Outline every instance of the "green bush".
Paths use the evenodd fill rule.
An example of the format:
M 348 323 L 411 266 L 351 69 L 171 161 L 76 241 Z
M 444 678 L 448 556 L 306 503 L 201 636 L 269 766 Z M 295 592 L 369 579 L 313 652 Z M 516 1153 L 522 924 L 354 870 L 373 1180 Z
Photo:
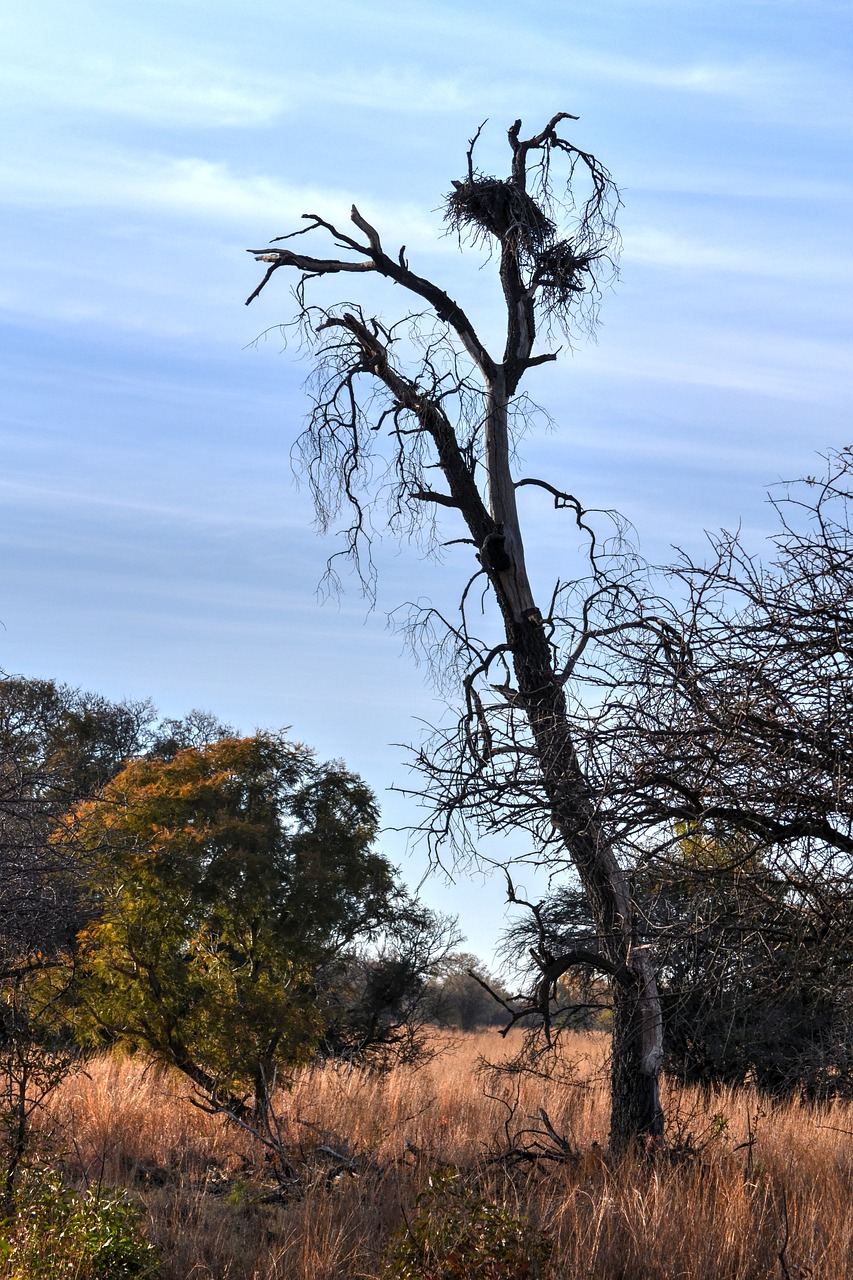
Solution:
M 538 1280 L 545 1275 L 553 1250 L 549 1239 L 525 1218 L 480 1197 L 451 1171 L 431 1176 L 429 1190 L 418 1198 L 418 1211 L 414 1221 L 392 1239 L 385 1253 L 382 1274 L 383 1280 Z
M 153 1248 L 141 1234 L 138 1208 L 122 1195 L 104 1191 L 79 1192 L 66 1187 L 54 1171 L 29 1170 L 22 1181 L 15 1215 L 4 1223 L 0 1235 L 0 1275 L 5 1280 L 141 1280 L 158 1275 L 159 1264 Z

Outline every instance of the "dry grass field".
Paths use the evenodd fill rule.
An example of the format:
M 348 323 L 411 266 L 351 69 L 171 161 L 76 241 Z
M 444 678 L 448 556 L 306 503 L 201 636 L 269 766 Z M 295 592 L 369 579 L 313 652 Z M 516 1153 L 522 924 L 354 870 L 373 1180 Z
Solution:
M 480 1060 L 507 1054 L 497 1034 L 449 1037 L 445 1051 L 419 1070 L 399 1068 L 384 1076 L 328 1068 L 305 1071 L 280 1104 L 283 1135 L 304 1157 L 300 1187 L 283 1202 L 274 1200 L 263 1156 L 246 1135 L 193 1107 L 181 1080 L 138 1062 L 103 1058 L 66 1082 L 54 1099 L 50 1125 L 72 1177 L 127 1188 L 146 1206 L 146 1231 L 164 1260 L 163 1280 L 356 1280 L 383 1275 L 383 1253 L 392 1235 L 418 1219 L 418 1198 L 437 1169 L 452 1166 L 472 1198 L 497 1204 L 529 1220 L 554 1246 L 542 1275 L 558 1280 L 753 1280 L 765 1277 L 840 1280 L 853 1274 L 853 1107 L 838 1104 L 818 1109 L 795 1104 L 769 1105 L 747 1090 L 710 1096 L 669 1087 L 670 1152 L 611 1166 L 602 1156 L 607 1114 L 601 1073 L 607 1042 L 602 1035 L 576 1035 L 566 1045 L 569 1081 L 484 1076 Z M 539 1108 L 576 1154 L 562 1162 L 505 1158 L 511 1150 L 547 1140 Z M 323 1145 L 350 1158 L 350 1171 L 329 1177 L 336 1164 Z M 510 1267 L 509 1280 L 535 1274 Z M 430 1280 L 463 1273 L 433 1270 Z M 472 1266 L 465 1274 L 493 1276 Z

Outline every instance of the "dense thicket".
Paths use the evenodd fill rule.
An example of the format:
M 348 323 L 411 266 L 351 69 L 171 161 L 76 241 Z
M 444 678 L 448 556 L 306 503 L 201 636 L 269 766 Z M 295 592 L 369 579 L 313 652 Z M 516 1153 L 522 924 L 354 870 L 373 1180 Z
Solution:
M 621 823 L 623 846 L 631 852 L 638 943 L 655 956 L 665 1022 L 665 1053 L 669 1068 L 691 1080 L 738 1083 L 749 1077 L 773 1093 L 800 1089 L 815 1097 L 853 1089 L 853 905 L 853 506 L 853 451 L 828 455 L 823 475 L 785 486 L 771 501 L 778 523 L 764 557 L 749 552 L 740 536 L 722 534 L 710 540 L 711 554 L 705 563 L 682 558 L 666 571 L 665 592 L 654 601 L 663 629 L 653 645 L 644 630 L 620 627 L 600 638 L 594 700 L 587 711 L 588 760 L 604 811 Z M 593 946 L 596 929 L 580 895 L 569 887 L 528 913 L 509 945 L 530 947 L 540 973 L 559 964 L 559 956 Z M 538 990 L 540 1001 L 556 993 L 553 983 Z

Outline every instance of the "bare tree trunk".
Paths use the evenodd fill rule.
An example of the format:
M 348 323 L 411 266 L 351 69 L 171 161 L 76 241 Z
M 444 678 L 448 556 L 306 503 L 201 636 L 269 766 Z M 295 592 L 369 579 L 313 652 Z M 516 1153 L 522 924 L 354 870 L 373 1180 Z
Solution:
M 616 1155 L 622 1154 L 639 1140 L 652 1145 L 663 1137 L 663 1118 L 659 1090 L 662 1027 L 659 999 L 653 973 L 647 963 L 631 970 L 631 978 L 613 982 L 613 1019 L 612 1032 L 610 1150 Z
M 612 984 L 613 1014 L 610 1147 L 619 1155 L 636 1139 L 658 1139 L 664 1130 L 658 1083 L 662 1059 L 663 1021 L 655 974 L 647 952 L 637 946 L 629 884 L 596 815 L 595 802 L 581 769 L 572 740 L 562 686 L 556 676 L 541 622 L 535 618 L 516 624 L 513 648 L 515 676 L 537 747 L 542 780 L 549 799 L 553 824 L 559 832 L 585 891 Z
M 501 533 L 501 560 L 481 554 L 492 577 L 512 657 L 519 694 L 537 747 L 541 777 L 550 805 L 553 825 L 560 833 L 587 895 L 602 950 L 611 970 L 614 1008 L 612 1055 L 612 1104 L 610 1146 L 619 1154 L 637 1137 L 656 1139 L 664 1127 L 657 1086 L 662 1059 L 663 1020 L 655 976 L 647 952 L 637 949 L 630 888 L 596 812 L 595 799 L 583 774 L 573 742 L 563 687 L 554 668 L 554 659 L 529 582 L 510 466 L 508 408 L 505 371 L 502 365 L 490 384 L 487 396 L 486 452 L 490 513 Z

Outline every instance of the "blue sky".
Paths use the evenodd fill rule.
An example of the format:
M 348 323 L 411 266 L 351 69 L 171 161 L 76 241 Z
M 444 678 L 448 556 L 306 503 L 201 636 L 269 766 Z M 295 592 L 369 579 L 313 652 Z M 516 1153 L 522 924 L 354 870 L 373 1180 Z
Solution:
M 455 566 L 419 568 L 413 550 L 384 547 L 378 608 L 370 614 L 355 591 L 323 606 L 314 593 L 330 548 L 314 535 L 306 495 L 293 487 L 288 452 L 303 415 L 305 368 L 274 334 L 253 346 L 254 337 L 290 314 L 286 287 L 271 288 L 248 310 L 242 304 L 258 277 L 246 250 L 288 230 L 309 209 L 343 220 L 352 199 L 416 265 L 469 305 L 486 333 L 492 318 L 489 272 L 461 258 L 436 212 L 478 123 L 489 117 L 479 158 L 485 169 L 504 171 L 504 129 L 519 115 L 533 131 L 559 109 L 581 116 L 572 137 L 610 167 L 624 195 L 622 280 L 604 296 L 598 341 L 532 376 L 530 390 L 557 423 L 524 445 L 529 465 L 593 504 L 619 508 L 632 520 L 646 555 L 663 560 L 671 542 L 699 550 L 704 529 L 741 524 L 756 545 L 770 522 L 763 494 L 770 483 L 816 470 L 815 452 L 849 442 L 853 300 L 853 88 L 850 3 L 793 0 L 627 0 L 551 3 L 276 3 L 39 0 L 3 7 L 0 19 L 0 299 L 3 461 L 0 477 L 0 667 L 123 696 L 151 696 L 168 715 L 202 705 L 244 728 L 286 725 L 326 756 L 341 755 L 377 789 L 390 825 L 404 825 L 411 812 L 387 787 L 407 780 L 402 749 L 437 705 L 385 617 L 401 598 L 453 590 Z M 460 912 L 471 948 L 488 957 L 502 923 L 501 886 L 459 877 L 454 888 L 434 879 L 423 890 L 432 903 Z M 545 580 L 560 568 L 563 532 L 531 508 L 531 555 Z M 403 863 L 403 838 L 389 832 L 385 848 Z M 425 868 L 418 852 L 403 864 L 415 882 Z M 389 317 L 396 297 L 376 297 Z

